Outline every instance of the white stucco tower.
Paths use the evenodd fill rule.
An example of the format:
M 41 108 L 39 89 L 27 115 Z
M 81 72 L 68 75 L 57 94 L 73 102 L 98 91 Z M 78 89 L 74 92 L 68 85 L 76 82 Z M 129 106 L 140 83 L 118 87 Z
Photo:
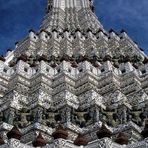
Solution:
M 128 35 L 123 29 L 119 32 L 112 30 L 106 31 L 97 18 L 95 11 L 93 0 L 48 0 L 47 3 L 46 13 L 38 31 L 31 29 L 25 38 L 16 43 L 15 49 L 7 52 L 6 56 L 0 56 L 0 148 L 31 148 L 35 147 L 56 148 L 148 148 L 148 57 L 144 52 Z
M 82 30 L 87 30 L 88 28 L 92 29 L 96 29 L 94 31 L 98 30 L 103 28 L 99 21 L 98 22 L 96 15 L 91 11 L 94 11 L 93 1 L 91 0 L 59 0 L 55 1 L 53 0 L 49 0 L 48 2 L 47 13 L 44 19 L 43 23 L 41 27 L 42 28 L 46 29 L 47 31 L 51 31 L 51 30 L 56 28 L 59 31 L 61 31 L 65 29 L 70 29 L 68 30 L 74 31 L 78 28 Z

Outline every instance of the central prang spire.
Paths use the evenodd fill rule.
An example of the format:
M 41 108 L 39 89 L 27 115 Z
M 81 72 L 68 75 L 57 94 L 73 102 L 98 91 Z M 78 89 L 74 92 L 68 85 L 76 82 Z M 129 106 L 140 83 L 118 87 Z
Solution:
M 48 0 L 47 8 L 49 12 L 50 11 L 51 11 L 52 8 L 60 8 L 64 10 L 67 8 L 78 8 L 76 9 L 86 8 L 90 7 L 93 11 L 94 10 L 93 1 L 94 0 Z
M 94 9 L 93 0 L 48 0 L 47 7 L 46 15 L 42 24 L 41 29 L 46 29 L 44 30 L 50 31 L 56 28 L 57 30 L 61 32 L 63 30 L 67 29 L 71 31 L 76 31 L 74 30 L 79 29 L 85 31 L 89 29 L 96 31 L 96 30 L 103 29 L 102 25 L 101 25 L 96 16 L 94 13 Z

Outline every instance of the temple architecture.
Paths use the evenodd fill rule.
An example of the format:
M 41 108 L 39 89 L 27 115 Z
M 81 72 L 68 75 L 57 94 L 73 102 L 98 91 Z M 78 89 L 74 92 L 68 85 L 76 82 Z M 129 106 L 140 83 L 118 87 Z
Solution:
M 25 38 L 17 42 L 14 50 L 8 50 L 6 55 L 0 57 L 0 148 L 31 148 L 35 147 L 54 148 L 148 148 L 148 57 L 144 52 L 128 35 L 123 28 L 119 33 L 110 28 L 109 32 L 105 30 L 95 15 L 95 9 L 93 0 L 48 0 L 46 10 L 46 14 L 38 31 L 31 29 Z

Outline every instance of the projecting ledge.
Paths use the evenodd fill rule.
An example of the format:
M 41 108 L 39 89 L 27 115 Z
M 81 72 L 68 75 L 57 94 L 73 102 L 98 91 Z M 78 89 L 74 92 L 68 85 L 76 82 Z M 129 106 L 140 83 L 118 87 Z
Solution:
M 135 143 L 131 145 L 120 145 L 112 141 L 112 140 L 108 138 L 104 138 L 99 140 L 99 139 L 89 143 L 87 146 L 78 146 L 74 145 L 74 143 L 72 141 L 68 140 L 60 139 L 54 140 L 52 144 L 48 144 L 44 147 L 42 148 L 137 148 L 141 147 L 143 148 L 147 148 L 148 144 L 148 139 L 146 139 L 140 142 Z M 16 139 L 9 139 L 7 143 L 0 146 L 2 148 L 33 148 L 33 146 L 29 145 L 31 146 L 21 143 L 20 142 L 20 141 Z

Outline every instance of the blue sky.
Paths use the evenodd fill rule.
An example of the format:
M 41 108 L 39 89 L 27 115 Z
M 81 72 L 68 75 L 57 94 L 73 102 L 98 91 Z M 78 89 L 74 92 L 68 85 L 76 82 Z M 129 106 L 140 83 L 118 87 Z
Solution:
M 139 46 L 144 49 L 147 54 L 148 54 L 148 10 L 147 8 L 148 4 L 148 0 L 95 0 L 96 12 L 97 15 L 100 21 L 104 26 L 105 29 L 108 30 L 112 28 L 118 31 L 122 28 L 125 28 L 129 35 L 134 41 L 138 42 Z M 39 27 L 43 18 L 45 12 L 46 2 L 48 0 L 0 0 L 0 52 L 1 54 L 5 54 L 6 50 L 9 48 L 14 48 L 14 46 L 15 42 L 20 40 L 27 35 L 28 31 L 28 30 L 33 29 L 37 30 Z

